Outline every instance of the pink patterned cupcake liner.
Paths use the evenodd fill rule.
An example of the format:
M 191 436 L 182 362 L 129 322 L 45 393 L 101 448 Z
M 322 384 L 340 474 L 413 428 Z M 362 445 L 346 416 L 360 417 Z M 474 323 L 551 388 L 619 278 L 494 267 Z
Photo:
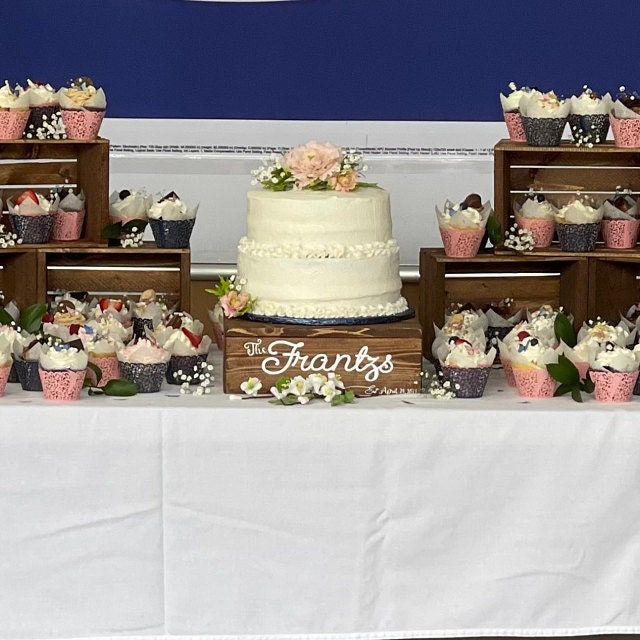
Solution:
M 511 362 L 501 357 L 501 362 L 504 372 L 508 386 L 512 387 L 516 387 L 516 382 Z
M 448 257 L 459 258 L 470 258 L 476 256 L 478 252 L 484 236 L 484 229 L 459 229 L 444 227 L 440 227 L 440 232 L 444 247 L 445 253 Z
M 526 137 L 520 113 L 518 112 L 504 112 L 504 118 L 511 141 L 520 142 L 526 142 Z
M 61 112 L 62 119 L 68 139 L 83 140 L 91 140 L 96 138 L 105 114 L 105 111 L 68 110 L 64 108 Z
M 640 148 L 640 119 L 618 119 L 611 113 L 609 117 L 614 138 L 615 145 L 619 147 L 628 148 Z
M 595 386 L 595 397 L 597 401 L 608 403 L 622 402 L 626 402 L 630 401 L 635 384 L 638 378 L 639 371 L 627 372 L 619 372 L 590 370 L 590 376 Z
M 84 211 L 58 211 L 55 215 L 53 229 L 51 239 L 55 241 L 74 241 L 81 238 L 84 218 L 85 214 Z
M 89 355 L 89 362 L 98 367 L 102 371 L 102 376 L 98 387 L 103 387 L 111 380 L 120 378 L 120 369 L 119 362 L 116 356 L 108 356 L 100 357 L 93 355 Z M 89 368 L 86 369 L 86 378 L 90 380 L 92 384 L 95 384 L 96 377 L 94 372 Z
M 611 220 L 606 219 L 602 221 L 602 232 L 604 243 L 607 248 L 620 249 L 628 249 L 636 246 L 640 229 L 640 220 L 636 219 L 632 220 L 613 219 Z
M 10 372 L 12 367 L 10 366 L 0 368 L 0 396 L 4 395 L 5 388 L 8 381 Z
M 512 367 L 519 396 L 530 398 L 549 398 L 553 396 L 555 389 L 555 383 L 545 368 L 516 366 Z
M 515 216 L 516 222 L 520 228 L 527 229 L 532 234 L 535 248 L 545 248 L 550 246 L 553 240 L 555 232 L 555 220 L 551 219 L 535 218 L 529 218 L 522 216 Z
M 23 135 L 30 113 L 29 109 L 22 111 L 0 111 L 0 140 L 14 140 L 21 139 Z
M 43 389 L 43 395 L 46 400 L 59 401 L 70 401 L 79 400 L 85 378 L 86 370 L 79 371 L 67 370 L 54 371 L 40 368 L 39 373 Z

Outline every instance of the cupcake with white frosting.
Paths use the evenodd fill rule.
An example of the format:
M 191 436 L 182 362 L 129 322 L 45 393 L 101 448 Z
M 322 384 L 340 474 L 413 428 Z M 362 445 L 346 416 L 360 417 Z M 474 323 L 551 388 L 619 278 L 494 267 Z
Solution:
M 559 99 L 554 92 L 525 95 L 521 97 L 519 105 L 522 120 L 527 142 L 530 146 L 556 146 L 560 144 L 571 106 L 570 101 Z
M 640 347 L 630 349 L 608 341 L 603 347 L 592 355 L 590 363 L 590 370 L 589 374 L 595 386 L 595 399 L 602 402 L 625 402 L 630 400 L 637 381 L 640 364 Z
M 572 96 L 570 100 L 571 104 L 571 111 L 569 117 L 569 124 L 574 141 L 580 145 L 599 144 L 606 142 L 609 126 L 609 116 L 613 103 L 610 93 L 601 96 L 585 85 L 582 93 L 578 96 Z
M 456 397 L 461 398 L 478 398 L 483 395 L 496 354 L 496 349 L 492 347 L 485 353 L 485 349 L 480 349 L 463 339 L 455 338 L 440 348 L 438 355 L 440 361 L 443 378 L 451 383 L 455 389 Z
M 24 244 L 46 244 L 50 239 L 59 205 L 59 197 L 55 195 L 49 198 L 39 193 L 29 189 L 18 196 L 7 200 L 7 207 L 9 211 L 9 216 L 14 231 Z
M 557 213 L 557 207 L 541 193 L 537 193 L 530 191 L 521 205 L 518 201 L 514 205 L 514 210 L 515 220 L 519 227 L 530 231 L 534 240 L 534 247 L 539 248 L 545 248 L 550 246 L 553 240 L 555 232 L 555 216 Z
M 633 91 L 628 91 L 624 86 L 620 86 L 620 91 L 610 113 L 610 121 L 615 143 L 616 146 L 626 148 L 640 148 L 640 95 Z
M 500 99 L 504 118 L 511 141 L 523 142 L 527 141 L 521 118 L 520 109 L 520 101 L 521 97 L 541 93 L 535 89 L 524 87 L 518 88 L 516 84 L 512 82 L 508 85 L 510 91 L 508 95 L 500 94 Z
M 14 342 L 14 366 L 18 376 L 19 381 L 23 390 L 28 391 L 42 391 L 42 385 L 39 373 L 39 360 L 43 347 L 42 338 L 32 334 L 26 333 L 22 333 L 19 341 Z
M 160 391 L 162 381 L 165 376 L 171 353 L 150 339 L 142 338 L 119 350 L 117 356 L 120 366 L 120 371 L 122 376 L 136 385 L 139 393 L 151 393 Z
M 66 138 L 61 120 L 58 92 L 52 85 L 45 83 L 38 83 L 28 79 L 25 91 L 29 101 L 30 114 L 25 131 L 26 137 L 30 139 L 62 139 Z
M 132 191 L 125 189 L 118 192 L 115 191 L 111 194 L 109 202 L 109 218 L 112 223 L 123 225 L 135 221 L 147 222 L 148 216 L 148 212 L 153 200 L 152 197 L 141 191 Z
M 5 389 L 13 364 L 12 354 L 13 350 L 13 343 L 9 340 L 7 336 L 0 334 L 0 397 L 4 394 Z
M 102 88 L 96 88 L 89 77 L 80 77 L 72 82 L 68 88 L 61 89 L 59 93 L 59 99 L 62 117 L 68 139 L 77 140 L 91 140 L 97 137 L 106 109 L 106 97 Z
M 103 387 L 111 380 L 120 378 L 120 368 L 117 353 L 124 348 L 124 344 L 117 339 L 108 335 L 101 335 L 97 334 L 92 340 L 87 343 L 86 348 L 89 362 L 100 370 L 101 376 L 98 382 L 94 371 L 90 368 L 87 369 L 87 377 L 99 387 Z
M 83 192 L 76 194 L 73 189 L 69 189 L 60 202 L 55 217 L 54 225 L 51 237 L 53 241 L 74 241 L 80 239 L 82 234 L 82 230 L 85 213 L 85 197 Z
M 568 252 L 590 252 L 594 250 L 598 239 L 603 212 L 602 207 L 597 207 L 594 203 L 577 196 L 574 200 L 561 208 L 556 215 L 556 228 L 561 249 Z
M 176 193 L 172 191 L 151 205 L 148 212 L 149 221 L 157 246 L 164 248 L 189 248 L 190 239 L 194 226 L 199 205 L 192 207 L 188 206 Z
M 210 338 L 203 333 L 204 328 L 201 322 L 195 320 L 190 329 L 183 326 L 179 328 L 165 327 L 159 327 L 156 331 L 158 343 L 171 354 L 166 374 L 166 381 L 170 384 L 181 384 L 182 380 L 180 378 L 183 373 L 190 377 L 195 367 L 199 367 L 206 359 L 212 343 Z M 190 384 L 196 384 L 198 380 L 192 379 Z
M 0 87 L 0 140 L 17 140 L 22 138 L 30 113 L 29 99 L 22 87 L 18 85 L 13 90 L 6 80 L 4 85 Z
M 442 211 L 436 205 L 436 214 L 446 255 L 450 257 L 461 258 L 473 257 L 477 254 L 482 243 L 488 218 L 493 212 L 489 201 L 483 203 L 480 195 L 473 193 L 467 196 L 461 203 L 455 204 L 447 199 Z
M 538 338 L 523 330 L 517 334 L 517 340 L 509 345 L 509 355 L 518 394 L 524 397 L 533 398 L 547 398 L 553 396 L 555 389 L 555 382 L 547 370 L 547 365 L 558 360 L 559 348 L 554 348 L 546 345 Z
M 39 360 L 39 373 L 42 384 L 44 398 L 48 400 L 61 401 L 79 400 L 86 373 L 88 358 L 87 353 L 81 348 L 67 344 L 60 345 L 43 345 Z

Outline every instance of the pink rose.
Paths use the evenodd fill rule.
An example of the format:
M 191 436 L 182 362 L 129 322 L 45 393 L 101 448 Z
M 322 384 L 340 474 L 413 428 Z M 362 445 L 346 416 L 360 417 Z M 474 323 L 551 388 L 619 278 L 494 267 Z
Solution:
M 249 294 L 245 292 L 239 292 L 235 290 L 231 290 L 230 292 L 221 297 L 219 301 L 224 313 L 227 318 L 232 318 L 242 314 L 245 310 L 250 300 Z
M 298 188 L 304 188 L 317 180 L 324 181 L 337 174 L 340 168 L 342 156 L 340 148 L 330 143 L 319 143 L 314 140 L 305 145 L 299 146 L 292 149 L 285 154 L 283 161 L 284 166 L 291 172 L 295 179 Z
M 335 191 L 346 192 L 352 191 L 356 188 L 358 181 L 356 172 L 352 170 L 346 171 L 330 178 L 329 183 Z

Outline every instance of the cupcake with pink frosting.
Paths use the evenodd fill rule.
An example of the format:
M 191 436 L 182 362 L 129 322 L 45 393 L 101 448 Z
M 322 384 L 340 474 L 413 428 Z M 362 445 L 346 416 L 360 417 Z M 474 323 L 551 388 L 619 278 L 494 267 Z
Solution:
M 163 379 L 166 373 L 171 353 L 148 338 L 141 338 L 118 351 L 117 356 L 122 377 L 134 383 L 137 387 L 139 393 L 152 393 L 160 391 Z
M 79 400 L 86 373 L 88 358 L 86 352 L 82 349 L 68 344 L 43 345 L 39 360 L 39 373 L 42 384 L 44 398 L 48 400 L 61 401 Z

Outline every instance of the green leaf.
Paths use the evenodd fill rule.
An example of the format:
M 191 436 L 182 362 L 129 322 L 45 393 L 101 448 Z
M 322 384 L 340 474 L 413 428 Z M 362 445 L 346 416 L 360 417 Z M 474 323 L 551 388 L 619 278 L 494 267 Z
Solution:
M 573 363 L 564 355 L 560 355 L 558 359 L 558 363 L 551 363 L 547 365 L 547 370 L 553 379 L 563 384 L 567 384 L 571 386 L 576 386 L 580 383 L 579 372 Z
M 363 188 L 370 188 L 381 189 L 381 188 L 377 183 L 367 182 L 358 182 L 356 188 L 356 189 Z
M 10 325 L 14 321 L 10 314 L 3 308 L 0 308 L 0 325 Z
M 100 389 L 93 387 L 90 386 L 88 392 L 89 396 L 102 395 L 104 395 L 104 392 Z
M 282 396 L 281 402 L 286 406 L 290 406 L 296 404 L 298 404 L 298 401 L 297 396 L 293 395 L 294 394 L 290 394 L 283 397 Z
M 581 403 L 583 402 L 581 394 L 579 388 L 574 388 L 571 394 L 574 401 L 577 402 Z
M 355 395 L 353 391 L 351 390 L 347 390 L 344 394 L 344 398 L 345 398 L 344 402 L 347 403 L 353 403 L 355 400 Z
M 123 232 L 122 225 L 119 223 L 114 223 L 106 226 L 102 229 L 101 234 L 103 238 L 112 239 L 119 239 Z
M 20 323 L 21 328 L 29 333 L 35 333 L 42 327 L 42 318 L 45 314 L 47 310 L 47 306 L 44 304 L 32 304 L 23 311 L 20 317 Z
M 568 393 L 571 393 L 574 388 L 574 387 L 568 384 L 560 384 L 557 388 L 554 393 L 554 396 L 557 397 L 564 395 Z
M 589 394 L 593 393 L 595 389 L 595 386 L 590 376 L 588 371 L 586 376 L 583 380 L 580 386 L 582 391 Z
M 137 386 L 132 382 L 128 380 L 120 378 L 121 379 L 111 379 L 102 389 L 105 395 L 112 396 L 126 397 L 135 395 L 139 392 Z
M 344 399 L 344 395 L 340 394 L 342 395 L 336 395 L 332 398 L 331 402 L 331 406 L 337 406 L 343 404 L 344 404 L 345 400 Z
M 87 367 L 89 369 L 95 374 L 96 379 L 95 386 L 98 386 L 102 378 L 102 372 L 101 368 L 94 363 L 90 362 L 88 362 Z
M 490 242 L 496 248 L 502 241 L 502 229 L 500 224 L 493 213 L 489 215 L 487 221 L 486 228 Z
M 564 313 L 557 313 L 554 323 L 554 331 L 557 339 L 561 340 L 571 348 L 575 347 L 577 342 L 577 337 L 572 324 Z
M 138 233 L 142 232 L 146 229 L 147 221 L 142 219 L 135 219 L 127 222 L 121 226 L 122 231 L 126 233 L 131 233 L 135 227 Z
M 278 379 L 275 384 L 276 389 L 280 392 L 284 391 L 289 385 L 291 381 L 288 377 L 283 376 L 279 378 Z

